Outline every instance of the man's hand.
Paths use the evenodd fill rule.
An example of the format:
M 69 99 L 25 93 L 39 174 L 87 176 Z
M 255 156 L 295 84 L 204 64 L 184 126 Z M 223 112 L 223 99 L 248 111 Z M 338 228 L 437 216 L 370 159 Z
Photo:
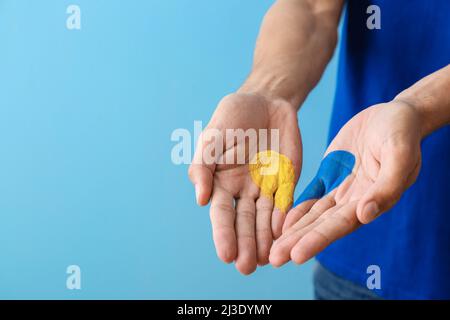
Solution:
M 318 82 L 333 53 L 337 40 L 337 29 L 344 1 L 340 0 L 277 0 L 265 16 L 256 45 L 252 69 L 247 79 L 238 92 L 223 99 L 217 108 L 207 129 L 217 129 L 221 132 L 227 129 L 249 129 L 262 130 L 279 129 L 279 147 L 276 151 L 282 154 L 285 161 L 293 163 L 295 177 L 283 175 L 279 182 L 273 177 L 265 180 L 263 193 L 276 189 L 276 185 L 287 179 L 289 183 L 283 183 L 282 193 L 289 193 L 292 180 L 296 182 L 300 173 L 301 159 L 301 142 L 297 119 L 297 110 L 309 93 Z M 193 165 L 189 169 L 191 180 L 195 185 L 197 201 L 200 205 L 206 205 L 211 197 L 211 216 L 214 240 L 218 256 L 225 262 L 236 260 L 236 268 L 244 274 L 252 273 L 258 264 L 262 265 L 268 263 L 268 257 L 273 239 L 280 235 L 285 214 L 273 209 L 274 205 L 270 197 L 263 195 L 252 179 L 253 175 L 249 174 L 248 160 L 240 165 L 218 165 L 202 162 L 203 146 L 196 150 Z M 224 145 L 225 157 L 233 154 L 246 145 L 245 141 L 239 141 L 230 148 Z M 283 206 L 289 203 L 289 197 L 283 197 Z M 258 174 L 253 165 L 252 172 Z M 274 199 L 280 199 L 279 194 Z
M 200 140 L 194 156 L 194 161 L 189 170 L 190 178 L 195 186 L 197 201 L 199 205 L 206 205 L 211 197 L 210 214 L 214 241 L 218 257 L 225 262 L 229 263 L 235 260 L 237 269 L 244 274 L 251 274 L 256 268 L 257 264 L 262 265 L 267 264 L 272 241 L 280 235 L 286 213 L 274 208 L 273 199 L 261 194 L 259 187 L 251 180 L 249 169 L 249 162 L 253 156 L 249 151 L 256 146 L 249 146 L 249 139 L 226 141 L 225 129 L 252 130 L 258 135 L 261 129 L 267 130 L 270 142 L 272 129 L 279 130 L 279 152 L 289 158 L 294 166 L 296 183 L 300 172 L 301 162 L 301 143 L 300 134 L 297 122 L 297 108 L 285 101 L 266 98 L 260 95 L 239 93 L 225 97 L 219 104 L 204 133 L 212 129 L 217 129 L 225 139 L 220 154 L 214 163 L 205 163 L 204 159 L 205 153 L 211 141 L 205 141 Z M 237 163 L 236 155 L 245 149 L 245 163 Z M 235 163 L 229 163 L 230 158 Z
M 368 223 L 393 206 L 400 198 L 402 194 L 415 180 L 419 172 L 421 161 L 420 142 L 422 138 L 423 125 L 421 116 L 416 108 L 406 102 L 394 101 L 390 103 L 376 105 L 364 110 L 351 119 L 339 132 L 325 153 L 327 165 L 321 167 L 319 174 L 307 188 L 301 198 L 305 200 L 289 212 L 283 227 L 283 234 L 273 245 L 270 255 L 270 262 L 275 266 L 279 266 L 291 260 L 299 264 L 304 263 L 324 249 L 332 242 L 352 232 L 362 224 Z M 343 156 L 332 157 L 340 152 L 344 151 Z

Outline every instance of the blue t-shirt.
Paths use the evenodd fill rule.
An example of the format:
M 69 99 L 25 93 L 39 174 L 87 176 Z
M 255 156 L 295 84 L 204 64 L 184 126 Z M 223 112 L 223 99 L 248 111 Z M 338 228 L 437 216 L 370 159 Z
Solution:
M 367 267 L 371 265 L 379 265 L 381 273 L 381 289 L 374 292 L 385 298 L 392 299 L 450 299 L 450 127 L 446 126 L 433 133 L 422 141 L 423 163 L 420 174 L 415 184 L 405 192 L 394 208 L 371 223 L 363 226 L 353 233 L 333 243 L 317 257 L 321 264 L 337 275 L 364 286 L 368 278 Z M 344 24 L 337 88 L 330 131 L 330 142 L 341 127 L 356 114 L 368 106 L 392 100 L 396 95 L 419 80 L 450 63 L 450 0 L 426 0 L 395 1 L 389 0 L 348 0 Z M 381 11 L 381 29 L 368 30 L 365 22 L 369 16 L 366 12 L 368 5 L 378 5 Z

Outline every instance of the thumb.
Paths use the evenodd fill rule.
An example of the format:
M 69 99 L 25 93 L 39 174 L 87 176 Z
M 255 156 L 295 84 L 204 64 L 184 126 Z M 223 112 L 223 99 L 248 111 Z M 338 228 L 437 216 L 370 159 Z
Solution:
M 213 183 L 213 175 L 211 169 L 206 166 L 202 164 L 191 164 L 189 171 L 189 177 L 191 181 L 194 185 L 196 197 L 197 204 L 201 206 L 208 204 L 211 195 Z
M 379 174 L 372 186 L 367 191 L 358 203 L 357 210 L 357 216 L 359 221 L 364 224 L 369 223 L 375 219 L 382 213 L 392 208 L 401 197 L 403 193 L 416 179 L 420 168 L 420 160 L 415 162 L 418 157 L 411 156 L 417 154 L 408 147 L 404 147 L 395 149 L 386 148 L 381 157 Z
M 213 175 L 215 170 L 216 164 L 216 158 L 220 153 L 220 152 L 216 154 L 214 158 L 209 159 L 205 159 L 204 154 L 205 150 L 209 144 L 206 140 L 205 136 L 207 136 L 210 132 L 206 130 L 200 135 L 196 150 L 194 154 L 192 163 L 189 168 L 188 174 L 191 181 L 194 185 L 196 197 L 197 204 L 201 206 L 208 204 L 212 193 L 213 183 Z

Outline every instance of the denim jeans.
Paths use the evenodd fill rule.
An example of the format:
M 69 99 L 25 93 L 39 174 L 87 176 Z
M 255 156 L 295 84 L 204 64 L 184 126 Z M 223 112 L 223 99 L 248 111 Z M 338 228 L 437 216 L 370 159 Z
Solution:
M 364 287 L 355 284 L 334 274 L 318 263 L 315 267 L 313 279 L 314 285 L 314 294 L 316 300 L 380 300 L 381 298 L 373 293 L 372 291 Z

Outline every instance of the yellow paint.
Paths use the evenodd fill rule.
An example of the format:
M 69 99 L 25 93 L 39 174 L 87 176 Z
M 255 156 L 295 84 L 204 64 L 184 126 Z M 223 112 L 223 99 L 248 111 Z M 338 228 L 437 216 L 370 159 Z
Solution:
M 283 155 L 271 150 L 261 152 L 257 153 L 249 165 L 249 169 L 251 177 L 254 183 L 260 188 L 263 195 L 272 199 L 275 193 L 275 206 L 280 212 L 285 213 L 293 203 L 293 198 L 295 175 L 294 167 L 290 159 Z

